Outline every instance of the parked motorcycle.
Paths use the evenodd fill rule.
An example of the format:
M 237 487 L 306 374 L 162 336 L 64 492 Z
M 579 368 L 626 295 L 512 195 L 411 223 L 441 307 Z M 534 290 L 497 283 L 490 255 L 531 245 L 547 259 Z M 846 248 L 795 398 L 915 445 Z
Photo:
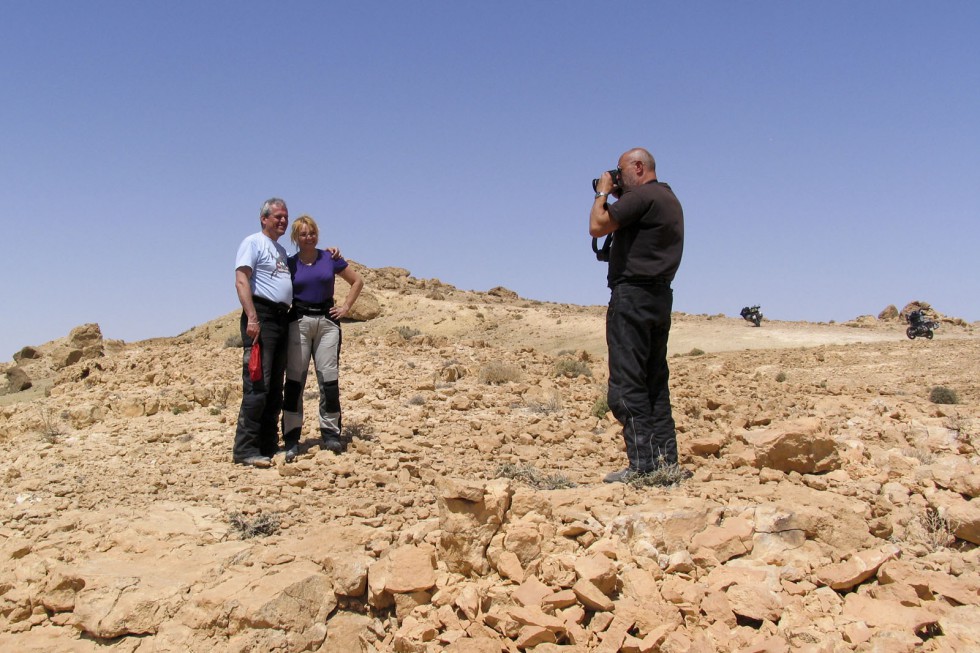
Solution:
M 905 333 L 909 339 L 914 339 L 917 337 L 933 338 L 933 331 L 939 328 L 939 323 L 933 320 L 926 318 L 921 310 L 914 310 L 908 316 L 909 325 Z
M 745 320 L 753 323 L 757 327 L 760 327 L 763 315 L 760 311 L 760 306 L 756 305 L 751 307 L 743 307 L 740 314 Z

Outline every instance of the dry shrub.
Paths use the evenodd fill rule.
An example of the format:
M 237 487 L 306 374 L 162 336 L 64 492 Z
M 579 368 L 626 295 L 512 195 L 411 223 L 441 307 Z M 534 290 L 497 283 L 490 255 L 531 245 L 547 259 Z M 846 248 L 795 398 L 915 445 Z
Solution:
M 951 545 L 955 542 L 954 527 L 945 516 L 933 507 L 928 507 L 924 512 L 916 516 L 915 520 L 909 524 L 908 539 L 921 544 L 930 552 L 936 552 Z
M 481 383 L 492 385 L 496 385 L 508 382 L 515 382 L 520 380 L 522 375 L 520 369 L 514 366 L 502 363 L 496 361 L 492 361 L 481 367 L 478 377 Z
M 260 536 L 267 536 L 272 535 L 278 532 L 281 524 L 281 519 L 278 513 L 262 514 L 257 515 L 251 518 L 240 511 L 228 515 L 230 524 L 233 530 L 238 533 L 241 539 L 249 539 Z
M 609 407 L 607 397 L 605 394 L 597 398 L 594 403 L 590 414 L 601 419 L 610 411 Z
M 944 386 L 934 386 L 930 392 L 929 399 L 932 403 L 939 404 L 958 404 L 958 398 L 957 393 L 953 390 Z
M 342 431 L 342 437 L 347 439 L 347 441 L 352 441 L 356 439 L 367 441 L 372 441 L 374 438 L 374 429 L 368 424 L 352 420 L 344 424 Z
M 562 407 L 561 395 L 557 392 L 552 392 L 546 399 L 539 401 L 527 401 L 527 407 L 531 412 L 543 414 L 551 414 L 561 411 Z
M 659 467 L 656 471 L 645 474 L 635 474 L 626 481 L 634 487 L 638 488 L 647 487 L 664 487 L 676 485 L 691 477 L 691 473 L 676 463 Z
M 564 376 L 572 378 L 580 376 L 592 377 L 592 371 L 585 361 L 564 357 L 557 360 L 554 365 L 554 371 L 556 376 Z
M 495 474 L 495 478 L 507 478 L 521 482 L 538 489 L 563 489 L 575 487 L 575 484 L 562 474 L 558 473 L 551 475 L 546 475 L 539 471 L 530 463 L 516 464 L 505 463 L 499 466 Z
M 52 414 L 52 411 L 46 407 L 39 407 L 38 410 L 40 415 L 41 423 L 40 436 L 47 442 L 53 444 L 58 442 L 61 437 L 65 434 L 64 428 L 59 420 L 58 416 Z
M 399 335 L 405 340 L 409 340 L 416 336 L 421 335 L 421 331 L 417 329 L 407 326 L 399 326 L 396 330 Z

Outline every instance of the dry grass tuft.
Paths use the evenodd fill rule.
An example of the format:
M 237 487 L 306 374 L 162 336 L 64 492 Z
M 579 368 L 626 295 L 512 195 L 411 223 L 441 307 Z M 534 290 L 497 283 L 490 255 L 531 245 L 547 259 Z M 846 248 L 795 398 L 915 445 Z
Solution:
M 935 404 L 958 404 L 958 398 L 957 394 L 954 390 L 944 386 L 935 386 L 930 390 L 929 400 Z
M 478 378 L 481 383 L 492 385 L 497 385 L 509 382 L 514 382 L 519 381 L 522 377 L 521 370 L 514 366 L 494 361 L 486 364 L 480 369 Z
M 343 425 L 341 436 L 350 442 L 356 439 L 366 441 L 371 441 L 375 439 L 374 429 L 368 424 L 355 421 L 349 421 Z
M 537 489 L 542 489 L 546 490 L 571 488 L 577 486 L 562 474 L 558 473 L 551 475 L 546 475 L 538 471 L 534 466 L 527 463 L 517 465 L 506 463 L 499 466 L 495 473 L 495 478 L 507 478 L 521 482 Z
M 240 511 L 228 515 L 229 521 L 233 531 L 237 532 L 241 539 L 250 539 L 256 537 L 274 535 L 280 530 L 281 519 L 278 513 L 264 514 L 260 514 L 251 518 Z
M 635 475 L 626 482 L 637 488 L 648 487 L 667 487 L 677 485 L 691 477 L 692 474 L 678 464 L 672 464 L 661 467 L 652 473 Z
M 584 361 L 566 357 L 562 357 L 555 361 L 554 368 L 555 376 L 563 376 L 573 378 L 580 376 L 592 377 L 592 372 L 588 364 Z
M 540 401 L 527 401 L 527 407 L 531 412 L 545 415 L 560 412 L 562 409 L 562 401 L 559 392 L 554 392 L 545 399 Z
M 38 409 L 41 421 L 40 435 L 44 441 L 53 444 L 58 442 L 65 433 L 63 426 L 57 416 L 53 415 L 51 410 L 46 407 L 39 407 Z

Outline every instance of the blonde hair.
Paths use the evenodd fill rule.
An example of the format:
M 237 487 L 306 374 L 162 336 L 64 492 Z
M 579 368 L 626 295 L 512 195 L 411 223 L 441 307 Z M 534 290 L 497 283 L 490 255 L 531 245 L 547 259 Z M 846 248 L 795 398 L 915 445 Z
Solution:
M 292 225 L 290 238 L 294 244 L 299 245 L 298 236 L 300 228 L 305 227 L 311 231 L 316 235 L 317 241 L 319 240 L 319 230 L 317 225 L 313 218 L 305 214 L 297 218 Z

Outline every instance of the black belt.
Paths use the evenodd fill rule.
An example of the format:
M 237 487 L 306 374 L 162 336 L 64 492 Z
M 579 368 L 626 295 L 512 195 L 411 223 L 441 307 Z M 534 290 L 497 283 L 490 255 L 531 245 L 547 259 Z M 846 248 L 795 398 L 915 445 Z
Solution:
M 281 302 L 276 302 L 257 295 L 252 295 L 253 303 L 259 305 L 270 308 L 279 315 L 286 315 L 289 311 L 289 305 Z
M 293 307 L 296 313 L 301 316 L 307 315 L 320 316 L 329 316 L 329 309 L 334 306 L 334 302 L 332 298 L 324 302 L 318 303 L 305 302 L 301 300 L 294 300 Z
M 654 286 L 670 286 L 672 279 L 665 277 L 629 277 L 617 280 L 612 286 L 623 284 L 645 287 Z

